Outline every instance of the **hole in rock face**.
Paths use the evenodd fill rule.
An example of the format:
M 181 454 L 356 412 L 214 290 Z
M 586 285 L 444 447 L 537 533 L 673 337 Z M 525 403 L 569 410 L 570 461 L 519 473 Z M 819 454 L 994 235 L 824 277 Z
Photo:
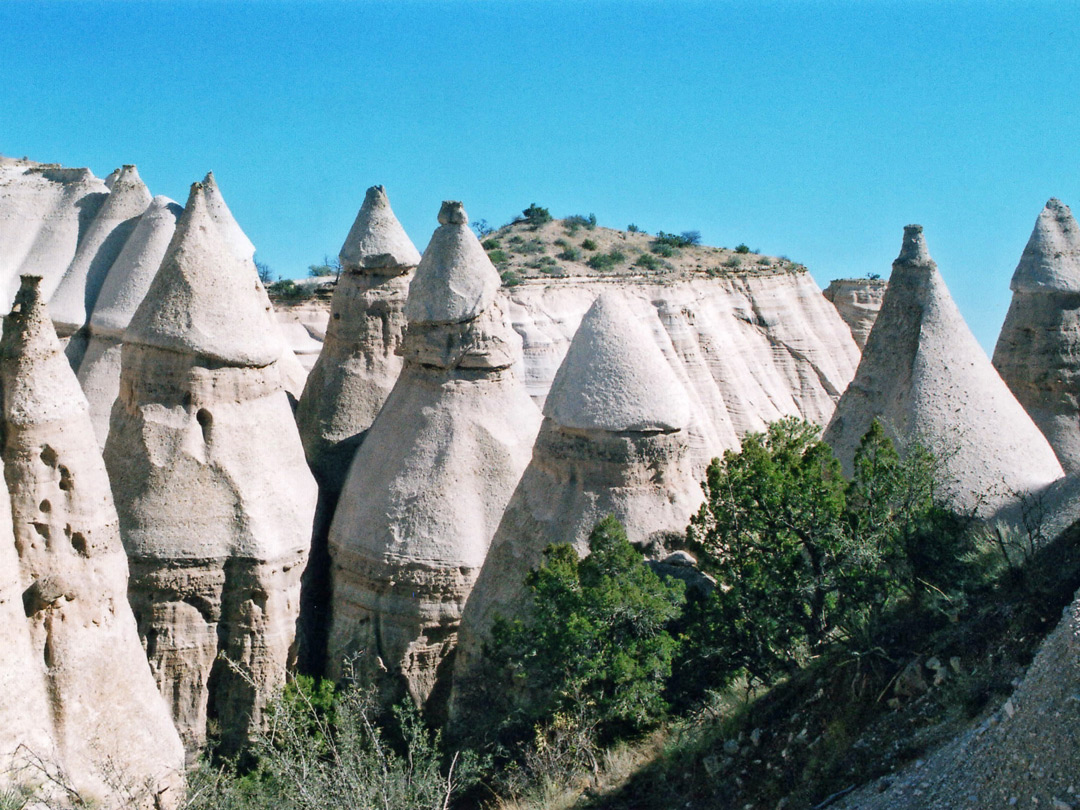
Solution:
M 73 479 L 70 472 L 66 466 L 60 465 L 59 467 L 60 477 L 59 488 L 64 491 L 69 491 L 73 489 Z
M 44 500 L 39 504 L 39 509 L 41 512 L 48 513 L 51 511 L 51 504 L 49 500 Z
M 74 532 L 71 537 L 71 543 L 74 550 L 81 556 L 88 557 L 88 546 L 84 535 L 78 532 Z
M 40 458 L 44 464 L 50 467 L 55 467 L 58 461 L 58 454 L 51 446 L 45 445 L 40 452 Z
M 51 532 L 50 528 L 47 524 L 39 522 L 33 522 L 32 525 L 38 534 L 42 537 L 47 540 L 51 538 Z
M 205 442 L 209 442 L 210 438 L 210 430 L 212 426 L 213 419 L 211 414 L 206 408 L 200 408 L 196 414 L 196 419 L 201 428 Z
M 336 320 L 340 320 L 340 313 L 334 313 L 333 317 L 335 321 Z

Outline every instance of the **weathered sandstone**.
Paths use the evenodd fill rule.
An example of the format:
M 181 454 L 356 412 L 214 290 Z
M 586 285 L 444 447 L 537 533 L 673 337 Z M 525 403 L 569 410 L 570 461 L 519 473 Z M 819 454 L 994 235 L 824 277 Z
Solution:
M 463 612 L 455 670 L 454 693 L 455 712 L 475 704 L 482 670 L 478 661 L 496 615 L 517 619 L 527 602 L 523 583 L 528 572 L 540 563 L 544 549 L 552 543 L 569 542 L 581 556 L 588 553 L 588 535 L 603 516 L 614 515 L 626 529 L 631 542 L 662 551 L 667 539 L 681 535 L 703 496 L 691 463 L 688 433 L 693 411 L 689 397 L 647 328 L 616 292 L 602 293 L 585 316 L 546 398 L 543 423 L 530 461 L 500 523 L 487 559 Z
M 204 744 L 207 716 L 217 716 L 226 750 L 235 749 L 260 720 L 265 701 L 284 681 L 299 608 L 299 579 L 306 559 L 316 495 L 278 370 L 282 346 L 267 309 L 253 262 L 236 254 L 209 213 L 204 185 L 195 183 L 162 265 L 124 334 L 120 394 L 114 406 L 105 454 L 132 570 L 129 594 L 159 688 L 168 700 L 189 754 Z
M 1067 473 L 1080 472 L 1080 230 L 1068 207 L 1052 198 L 1040 214 L 1011 281 L 1013 297 L 993 354 L 993 364 L 1016 397 L 1046 437 Z
M 99 444 L 103 447 L 108 433 L 110 414 L 120 388 L 121 343 L 124 331 L 153 281 L 170 242 L 183 208 L 162 195 L 154 198 L 110 269 L 98 295 L 88 324 L 89 342 L 76 374 L 89 403 L 91 417 Z
M 358 654 L 357 665 L 364 677 L 380 681 L 385 698 L 394 699 L 406 690 L 416 702 L 441 706 L 446 692 L 432 694 L 437 684 L 449 687 L 448 656 L 454 647 L 462 607 L 485 559 L 490 541 L 530 456 L 540 418 L 514 368 L 520 361 L 520 340 L 507 323 L 497 293 L 500 278 L 470 229 L 461 203 L 443 203 L 437 228 L 416 270 L 405 307 L 408 324 L 402 348 L 405 367 L 354 457 L 330 531 L 334 604 L 328 651 L 328 671 L 339 674 L 344 658 Z
M 302 665 L 317 672 L 325 655 L 325 634 L 329 618 L 329 558 L 327 545 L 330 523 L 353 456 L 397 380 L 402 366 L 400 351 L 405 322 L 404 309 L 412 274 L 421 257 L 394 215 L 382 185 L 368 188 L 364 202 L 339 253 L 343 271 L 335 290 L 323 349 L 310 373 L 295 414 L 308 461 L 319 485 L 320 495 L 309 563 L 305 575 L 302 614 Z M 299 323 L 292 327 L 307 332 Z
M 127 600 L 128 568 L 104 463 L 94 436 L 85 400 L 45 310 L 38 277 L 27 276 L 5 323 L 0 349 L 0 378 L 3 390 L 3 469 L 10 496 L 23 603 L 35 661 L 44 661 L 46 690 L 58 768 L 82 795 L 110 807 L 130 806 L 113 780 L 117 775 L 132 786 L 150 785 L 150 794 L 141 796 L 138 806 L 153 807 L 154 795 L 169 790 L 175 803 L 184 753 L 164 702 L 155 687 Z M 38 666 L 32 665 L 26 673 L 28 708 L 35 704 Z
M 901 447 L 916 440 L 936 454 L 943 464 L 944 488 L 959 508 L 988 515 L 1018 494 L 1037 491 L 1062 476 L 1062 471 L 1049 445 L 1002 381 L 963 320 L 927 250 L 921 226 L 906 226 L 901 252 L 895 262 L 879 315 L 868 339 L 856 376 L 840 401 L 824 436 L 850 475 L 856 448 L 876 417 Z
M 49 300 L 50 312 L 60 338 L 71 338 L 66 351 L 73 367 L 77 369 L 81 362 L 88 338 L 82 328 L 87 323 L 107 274 L 153 198 L 133 165 L 125 165 L 114 178 L 108 196 L 80 240 L 76 253 L 56 290 Z
M 887 284 L 886 280 L 865 278 L 863 279 L 834 279 L 823 292 L 824 297 L 834 305 L 841 317 L 851 330 L 853 338 L 861 350 L 864 346 L 878 314 Z

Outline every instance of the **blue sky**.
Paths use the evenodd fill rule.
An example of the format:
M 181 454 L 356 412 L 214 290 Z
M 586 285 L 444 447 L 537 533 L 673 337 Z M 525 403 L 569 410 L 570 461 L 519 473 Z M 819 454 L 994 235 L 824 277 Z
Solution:
M 508 0 L 357 2 L 0 2 L 0 153 L 90 168 L 102 177 L 118 164 L 135 162 L 152 191 L 184 201 L 188 184 L 212 168 L 233 211 L 264 259 L 281 275 L 295 275 L 339 248 L 369 184 L 384 183 L 399 217 L 421 251 L 428 241 L 441 199 L 463 199 L 471 216 L 500 225 L 533 201 L 559 215 L 595 213 L 602 225 L 673 231 L 699 229 L 706 243 L 730 246 L 739 243 L 804 262 L 822 285 L 833 277 L 888 273 L 906 223 L 920 222 L 954 296 L 983 346 L 990 352 L 1009 301 L 1008 281 L 1039 211 L 1049 196 L 1080 207 L 1080 5 L 1075 3 L 817 2 L 519 2 Z

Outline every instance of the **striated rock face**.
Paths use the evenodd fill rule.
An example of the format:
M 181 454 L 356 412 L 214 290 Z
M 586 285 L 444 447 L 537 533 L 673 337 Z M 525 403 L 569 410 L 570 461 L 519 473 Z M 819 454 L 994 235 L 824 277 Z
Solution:
M 178 801 L 183 751 L 166 707 L 154 684 L 126 597 L 128 569 L 105 468 L 92 429 L 86 403 L 43 305 L 39 277 L 26 276 L 0 340 L 0 375 L 3 391 L 4 474 L 10 496 L 23 605 L 33 658 L 26 672 L 26 711 L 37 711 L 42 660 L 49 713 L 38 718 L 39 728 L 50 727 L 55 748 L 37 753 L 52 758 L 84 797 L 97 798 L 109 807 L 131 806 L 112 780 L 111 767 L 134 786 L 148 785 L 151 791 L 137 802 L 142 807 L 154 807 L 154 794 L 172 791 L 165 803 Z M 24 651 L 22 637 L 14 639 L 12 660 L 18 661 Z
M 394 215 L 382 185 L 369 188 L 363 204 L 339 254 L 343 270 L 334 293 L 323 349 L 310 373 L 295 414 L 308 461 L 321 489 L 308 569 L 305 573 L 302 631 L 302 666 L 317 672 L 325 656 L 325 634 L 329 619 L 329 557 L 327 545 L 330 523 L 353 456 L 397 380 L 402 366 L 400 351 L 405 322 L 404 310 L 412 274 L 421 257 Z
M 279 374 L 282 347 L 268 314 L 253 262 L 237 256 L 210 215 L 204 185 L 196 183 L 160 269 L 124 335 L 120 395 L 114 407 L 105 455 L 132 570 L 129 594 L 154 673 L 190 754 L 205 742 L 207 716 L 218 718 L 225 748 L 234 750 L 260 720 L 267 697 L 283 683 L 298 616 L 300 575 L 306 559 L 316 494 Z M 217 656 L 220 652 L 237 665 L 240 674 Z
M 823 292 L 824 297 L 834 305 L 841 317 L 851 330 L 854 339 L 860 349 L 865 347 L 866 341 L 879 312 L 887 284 L 885 280 L 864 278 L 866 279 L 834 279 Z
M 518 618 L 525 603 L 523 583 L 528 572 L 539 565 L 545 548 L 552 543 L 570 542 L 581 555 L 588 554 L 588 535 L 603 516 L 614 515 L 625 527 L 631 542 L 662 548 L 667 537 L 681 535 L 703 496 L 692 468 L 688 430 L 694 411 L 688 395 L 647 329 L 617 293 L 604 293 L 597 299 L 581 323 L 545 403 L 543 423 L 530 462 L 504 514 L 488 556 L 463 613 L 454 682 L 455 715 L 484 698 L 479 657 L 496 615 Z
M 921 226 L 907 226 L 900 255 L 895 262 L 880 313 L 866 345 L 856 376 L 842 398 L 824 436 L 850 475 L 855 450 L 875 417 L 901 446 L 915 439 L 935 453 L 944 464 L 946 489 L 961 509 L 976 509 L 987 516 L 1017 493 L 1036 491 L 1062 476 L 1062 470 L 1048 444 L 993 368 L 960 315 L 926 247 Z
M 59 335 L 63 338 L 74 336 L 87 323 L 107 274 L 153 198 L 133 165 L 124 165 L 115 176 L 110 186 L 110 192 L 79 243 L 77 251 L 55 292 L 49 300 L 51 313 Z M 86 347 L 87 337 L 83 332 L 69 342 L 67 353 L 72 365 L 77 370 Z
M 332 621 L 328 649 L 328 671 L 337 676 L 345 658 L 362 652 L 357 664 L 363 677 L 378 681 L 389 700 L 406 691 L 415 701 L 437 708 L 447 697 L 436 685 L 449 686 L 448 657 L 454 646 L 462 608 L 485 558 L 491 538 L 528 460 L 540 418 L 514 368 L 520 361 L 520 340 L 509 327 L 496 295 L 500 278 L 469 228 L 461 203 L 444 203 L 437 228 L 417 269 L 405 309 L 409 321 L 402 349 L 405 367 L 353 460 L 330 531 L 333 591 Z
M 63 168 L 54 164 L 41 164 L 0 158 L 0 312 L 8 312 L 18 287 L 20 273 L 32 272 L 42 276 L 42 290 L 45 297 L 51 296 L 76 254 L 82 234 L 88 230 L 109 193 L 109 188 L 86 168 Z
M 159 196 L 153 199 L 109 271 L 98 295 L 88 325 L 89 341 L 78 371 L 78 378 L 89 403 L 91 417 L 99 444 L 104 446 L 108 434 L 110 414 L 120 388 L 121 344 L 123 333 L 150 286 L 161 264 L 183 209 L 167 197 Z
M 994 351 L 993 364 L 1016 397 L 1048 440 L 1067 474 L 1080 471 L 1080 230 L 1068 207 L 1052 198 L 1040 214 L 1011 282 L 1012 301 Z

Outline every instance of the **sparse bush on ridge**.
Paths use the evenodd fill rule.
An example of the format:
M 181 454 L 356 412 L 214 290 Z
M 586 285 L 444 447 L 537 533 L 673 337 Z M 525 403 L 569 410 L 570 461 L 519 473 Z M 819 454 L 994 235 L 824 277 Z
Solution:
M 522 215 L 524 221 L 534 230 L 547 223 L 552 221 L 552 217 L 548 209 L 541 207 L 533 202 L 529 207 L 523 210 Z
M 625 260 L 625 255 L 621 252 L 617 250 L 613 250 L 605 254 L 596 254 L 590 257 L 586 264 L 591 268 L 598 271 L 607 271 L 612 269 Z
M 598 249 L 598 243 L 591 239 L 587 238 L 582 241 L 581 246 L 584 250 L 594 251 Z
M 564 223 L 566 227 L 575 229 L 579 227 L 583 227 L 588 230 L 594 230 L 597 225 L 597 219 L 595 215 L 591 213 L 587 216 L 579 215 L 572 215 L 565 218 Z

